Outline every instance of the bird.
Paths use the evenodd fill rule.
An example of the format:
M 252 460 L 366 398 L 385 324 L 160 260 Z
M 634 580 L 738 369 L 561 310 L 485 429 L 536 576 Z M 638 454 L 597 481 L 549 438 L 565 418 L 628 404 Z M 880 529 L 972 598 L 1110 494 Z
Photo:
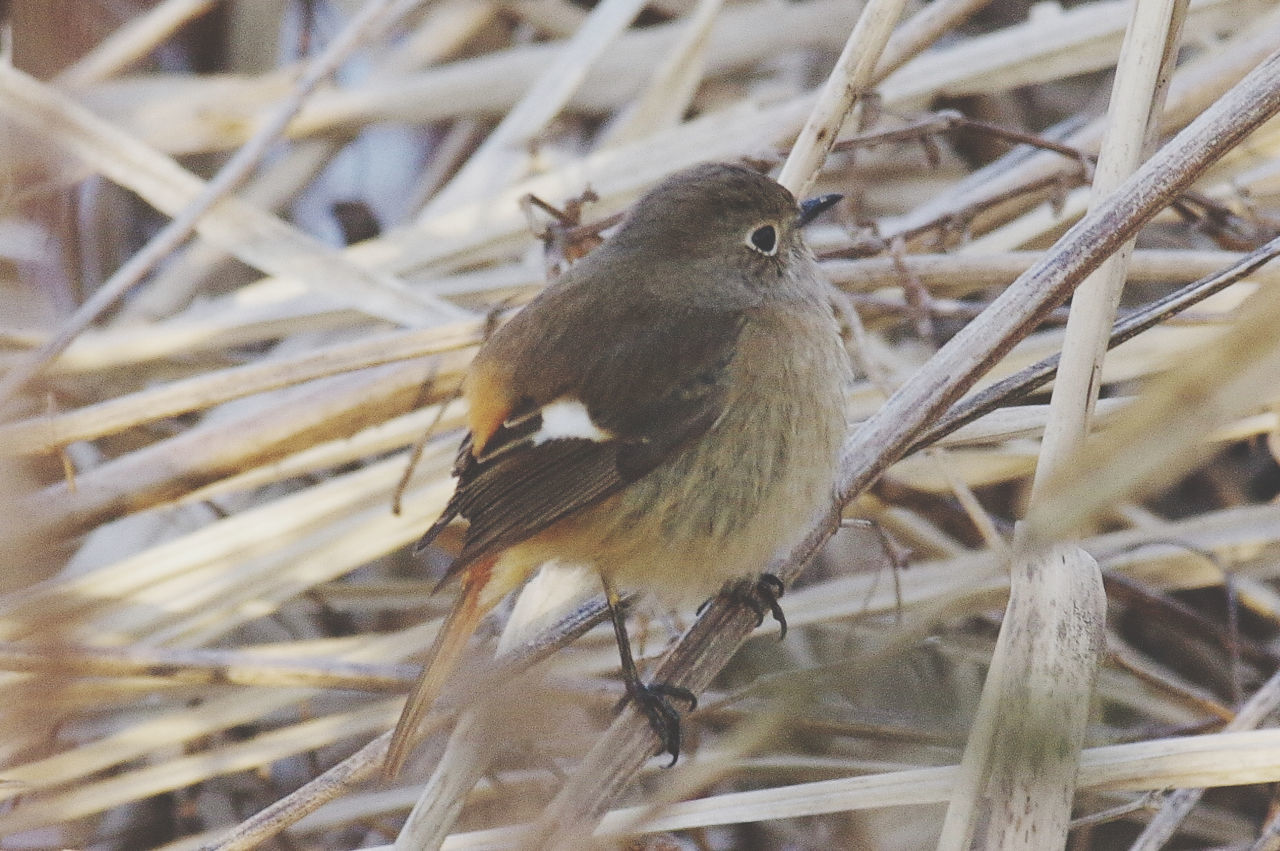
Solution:
M 674 173 L 639 198 L 604 244 L 577 261 L 481 345 L 463 381 L 467 430 L 455 462 L 456 491 L 416 547 L 421 551 L 458 518 L 468 521 L 461 549 L 444 579 L 461 583 L 459 597 L 437 636 L 395 728 L 382 769 L 387 778 L 397 775 L 415 742 L 421 721 L 439 695 L 482 617 L 550 560 L 587 566 L 599 574 L 617 640 L 627 694 L 647 715 L 672 763 L 679 754 L 679 717 L 672 700 L 696 706 L 695 696 L 681 687 L 642 681 L 632 658 L 622 608 L 624 594 L 643 593 L 670 609 L 713 595 L 728 583 L 761 576 L 773 555 L 799 539 L 820 509 L 830 505 L 837 457 L 847 428 L 845 402 L 851 371 L 833 304 L 833 291 L 801 236 L 802 227 L 842 198 L 828 194 L 799 204 L 788 189 L 754 169 L 731 163 L 704 163 Z M 780 581 L 768 577 L 757 584 L 767 607 L 779 615 Z

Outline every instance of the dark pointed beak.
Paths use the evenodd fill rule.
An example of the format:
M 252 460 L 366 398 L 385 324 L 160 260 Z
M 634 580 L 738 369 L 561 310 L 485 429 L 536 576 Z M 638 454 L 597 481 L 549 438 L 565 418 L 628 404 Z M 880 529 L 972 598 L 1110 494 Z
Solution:
M 797 227 L 803 227 L 841 200 L 844 196 L 840 194 L 828 194 L 804 201 L 799 205 L 800 211 L 797 220 Z

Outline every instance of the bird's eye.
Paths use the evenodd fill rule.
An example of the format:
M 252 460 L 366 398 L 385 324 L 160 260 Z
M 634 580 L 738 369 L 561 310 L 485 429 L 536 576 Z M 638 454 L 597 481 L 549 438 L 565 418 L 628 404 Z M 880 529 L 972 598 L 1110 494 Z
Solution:
M 765 224 L 752 230 L 747 239 L 748 246 L 766 256 L 773 256 L 777 250 L 777 231 L 773 225 Z

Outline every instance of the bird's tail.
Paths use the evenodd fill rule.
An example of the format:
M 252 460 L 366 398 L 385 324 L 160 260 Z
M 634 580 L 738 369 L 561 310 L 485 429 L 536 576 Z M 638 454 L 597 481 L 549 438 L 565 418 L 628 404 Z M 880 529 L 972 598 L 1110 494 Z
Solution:
M 468 565 L 462 577 L 461 595 L 433 641 L 421 674 L 402 711 L 393 734 L 383 768 L 384 778 L 390 780 L 398 774 L 405 760 L 419 739 L 418 732 L 423 719 L 440 694 L 446 681 L 457 666 L 469 640 L 480 620 L 506 594 L 494 586 L 503 582 L 492 583 L 496 556 Z

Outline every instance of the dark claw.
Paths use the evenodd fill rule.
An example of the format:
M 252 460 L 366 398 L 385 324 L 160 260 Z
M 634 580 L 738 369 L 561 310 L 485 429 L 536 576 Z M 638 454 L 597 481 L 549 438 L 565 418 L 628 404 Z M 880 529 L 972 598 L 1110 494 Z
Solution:
M 660 695 L 668 699 L 675 699 L 683 701 L 687 704 L 687 713 L 696 710 L 698 703 L 696 696 L 692 691 L 686 688 L 668 683 L 653 683 L 646 687 L 649 691 Z
M 680 712 L 670 703 L 674 699 L 688 703 L 688 711 L 693 711 L 697 705 L 696 696 L 688 689 L 666 683 L 647 684 L 628 684 L 627 693 L 619 705 L 633 699 L 647 717 L 651 726 L 662 742 L 663 751 L 672 755 L 668 767 L 674 766 L 679 756 L 681 741 L 680 727 L 681 721 Z
M 758 597 L 767 605 L 772 616 L 779 625 L 780 629 L 779 641 L 785 639 L 788 628 L 785 615 L 779 602 L 785 591 L 785 587 L 781 579 L 772 573 L 764 573 L 758 579 L 754 589 Z M 763 614 L 760 621 L 763 622 Z

